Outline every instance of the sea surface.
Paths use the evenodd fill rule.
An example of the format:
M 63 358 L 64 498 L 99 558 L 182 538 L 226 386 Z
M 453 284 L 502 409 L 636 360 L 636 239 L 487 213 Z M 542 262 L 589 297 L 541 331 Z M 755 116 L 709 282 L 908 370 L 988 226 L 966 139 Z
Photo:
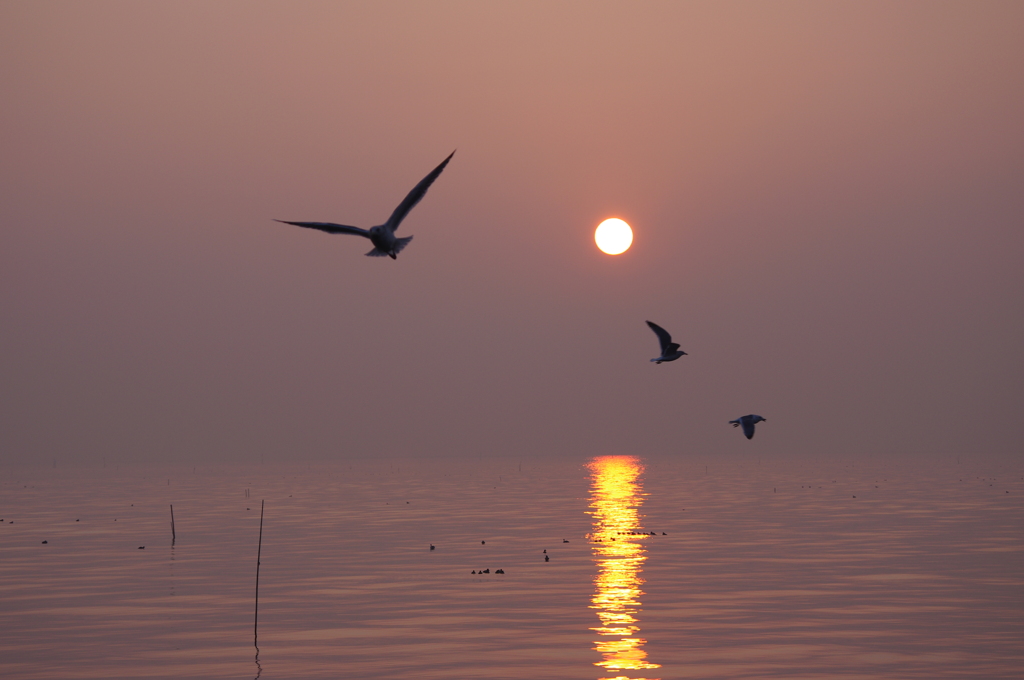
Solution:
M 582 455 L 552 460 L 385 461 L 364 459 L 328 464 L 0 469 L 0 678 L 296 678 L 664 680 L 690 678 L 1022 678 L 1024 669 L 1024 465 L 816 463 L 759 460 L 705 461 Z

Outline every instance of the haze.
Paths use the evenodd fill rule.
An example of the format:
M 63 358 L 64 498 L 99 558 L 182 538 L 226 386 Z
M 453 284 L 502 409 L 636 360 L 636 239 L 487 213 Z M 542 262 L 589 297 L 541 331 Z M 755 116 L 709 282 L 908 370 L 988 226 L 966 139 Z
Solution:
M 506 3 L 5 2 L 0 9 L 0 182 L 1 446 L 8 464 L 328 460 L 361 456 L 772 455 L 1017 458 L 1024 343 L 1024 5 L 1016 2 Z M 412 186 L 455 148 L 458 153 L 398 233 L 416 238 L 396 261 L 364 257 L 369 242 L 281 225 L 272 218 L 380 225 Z M 592 230 L 613 215 L 631 223 L 636 237 L 629 252 L 613 258 L 595 249 Z M 656 367 L 657 342 L 644 320 L 666 327 L 689 355 Z M 727 422 L 748 412 L 768 418 L 749 442 Z

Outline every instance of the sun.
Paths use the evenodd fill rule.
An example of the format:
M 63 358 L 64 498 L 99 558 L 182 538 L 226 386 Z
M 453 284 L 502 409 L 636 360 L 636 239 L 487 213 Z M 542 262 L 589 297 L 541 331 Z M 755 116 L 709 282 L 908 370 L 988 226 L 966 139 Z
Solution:
M 594 236 L 598 248 L 605 253 L 612 255 L 618 255 L 629 249 L 633 240 L 633 233 L 629 224 L 618 218 L 610 218 L 603 221 L 597 228 Z

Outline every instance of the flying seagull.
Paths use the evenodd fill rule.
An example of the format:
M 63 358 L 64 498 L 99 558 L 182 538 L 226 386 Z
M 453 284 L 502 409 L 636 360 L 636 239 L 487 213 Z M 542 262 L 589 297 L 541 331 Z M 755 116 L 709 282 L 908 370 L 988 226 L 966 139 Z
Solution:
M 424 196 L 431 185 L 442 172 L 455 152 L 450 155 L 416 185 L 394 211 L 384 224 L 372 227 L 368 230 L 352 226 L 331 223 L 315 222 L 299 222 L 274 220 L 287 224 L 324 231 L 330 234 L 353 234 L 369 238 L 375 247 L 365 255 L 372 257 L 388 256 L 397 260 L 397 255 L 414 237 L 396 238 L 394 233 L 402 221 Z
M 755 424 L 762 421 L 766 422 L 766 419 L 759 415 L 749 414 L 728 422 L 730 422 L 734 427 L 742 426 L 743 432 L 747 439 L 752 439 L 755 431 Z
M 678 344 L 672 342 L 670 334 L 658 325 L 650 321 L 646 321 L 647 325 L 651 328 L 658 337 L 661 349 L 661 356 L 649 360 L 657 364 L 669 361 L 673 361 L 688 353 L 680 350 Z

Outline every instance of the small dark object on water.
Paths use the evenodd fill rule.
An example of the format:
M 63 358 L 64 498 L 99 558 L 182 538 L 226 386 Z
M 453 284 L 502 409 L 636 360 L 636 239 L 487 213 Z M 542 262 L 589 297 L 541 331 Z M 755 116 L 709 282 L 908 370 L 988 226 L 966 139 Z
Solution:
M 251 509 L 247 507 L 247 509 L 246 507 L 247 511 L 248 511 Z
M 48 542 L 47 540 L 43 540 L 42 543 L 43 544 L 47 544 Z
M 661 535 L 668 535 L 664 532 L 663 531 Z
M 139 546 L 138 549 L 140 550 L 145 549 L 145 546 Z
M 495 574 L 503 574 L 505 573 L 503 569 L 497 569 L 495 572 Z
M 483 544 L 484 546 L 485 542 L 483 539 L 481 542 L 482 546 Z
M 543 553 L 546 553 L 546 549 L 545 550 L 544 548 Z
M 851 497 L 856 498 L 858 498 L 854 495 Z
M 435 550 L 435 546 L 432 544 L 430 544 L 430 548 L 428 549 L 432 550 L 430 551 Z
M 563 539 L 563 543 L 569 543 L 569 541 L 565 539 Z
M 545 562 L 549 562 L 549 558 L 550 559 L 548 555 L 545 555 Z
M 76 518 L 76 522 L 78 522 L 81 520 L 77 519 Z M 0 521 L 2 521 L 1 519 Z
M 481 573 L 488 573 L 489 575 L 490 571 L 489 568 L 480 572 Z
M 476 571 L 474 570 L 470 572 L 472 573 L 470 574 L 476 574 Z

